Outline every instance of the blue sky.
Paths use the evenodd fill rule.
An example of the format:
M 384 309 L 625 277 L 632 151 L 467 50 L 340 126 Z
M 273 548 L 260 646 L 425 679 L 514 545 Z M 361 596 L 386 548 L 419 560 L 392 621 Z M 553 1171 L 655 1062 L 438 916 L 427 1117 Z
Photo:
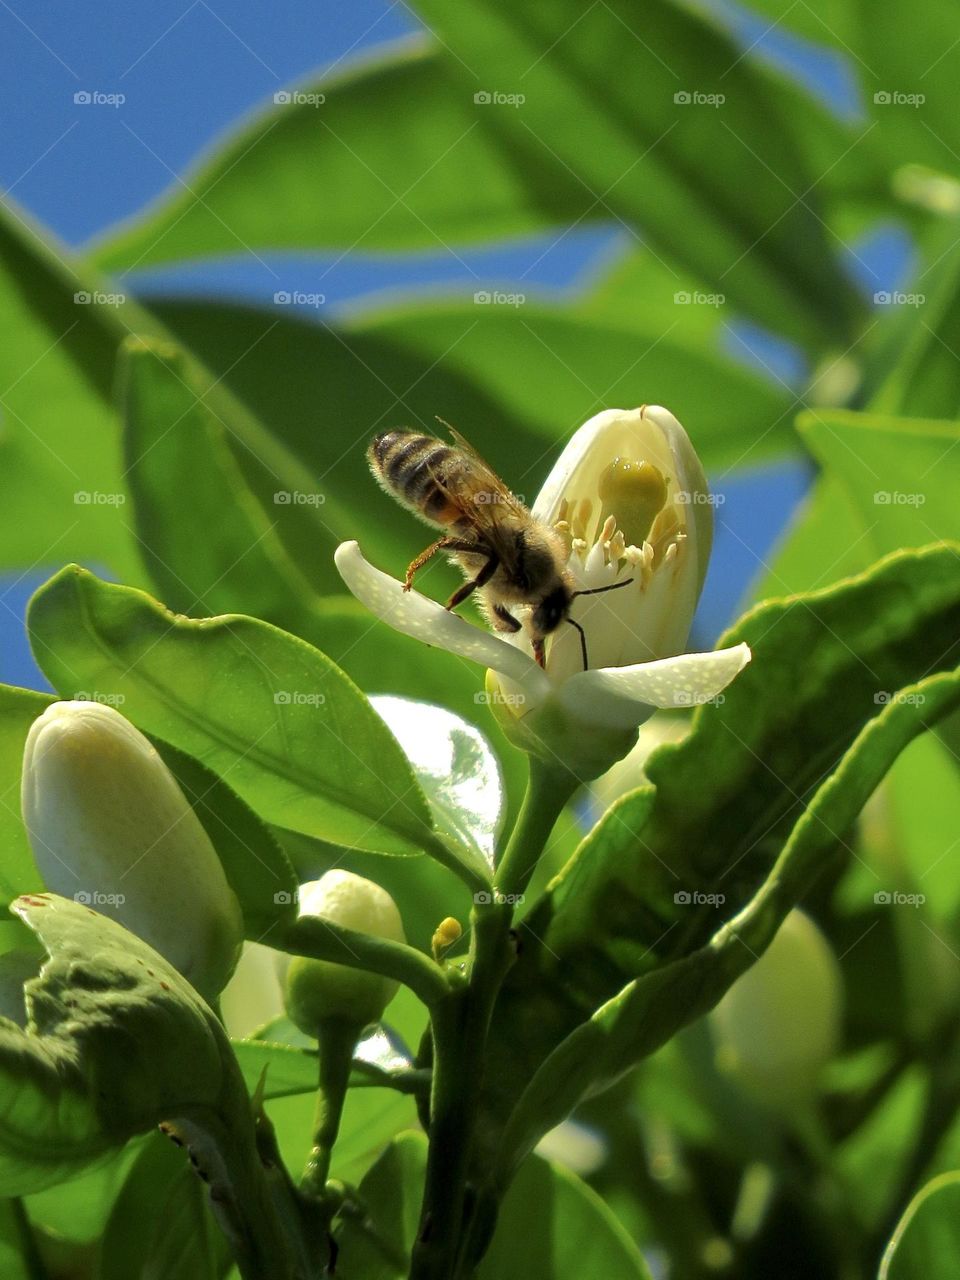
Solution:
M 351 4 L 289 2 L 268 6 L 247 0 L 213 5 L 204 0 L 161 0 L 147 7 L 119 3 L 27 5 L 23 0 L 0 4 L 0 110 L 7 125 L 0 139 L 0 186 L 66 243 L 77 247 L 156 198 L 229 128 L 278 90 L 356 55 L 373 44 L 396 39 L 417 30 L 416 18 L 403 2 L 356 0 Z M 580 290 L 617 251 L 621 233 L 603 228 L 530 240 L 491 250 L 398 257 L 349 254 L 324 279 L 328 302 L 338 306 L 386 289 L 470 285 L 470 269 L 508 285 L 523 276 L 525 292 Z M 727 623 L 808 482 L 805 468 L 792 464 L 724 479 L 723 523 L 698 623 L 699 638 L 707 642 Z M 857 114 L 856 85 L 842 59 L 791 39 L 741 10 L 725 6 L 745 47 L 788 68 L 842 115 Z M 186 290 L 265 300 L 273 291 L 274 277 L 255 261 L 239 261 L 127 276 L 125 288 L 149 298 L 151 291 Z M 21 608 L 39 580 L 29 577 L 0 585 L 0 679 L 14 683 L 42 685 L 22 635 Z M 880 287 L 895 287 L 904 269 L 904 244 L 889 234 L 857 249 L 884 278 Z M 321 260 L 285 258 L 285 278 L 306 289 Z M 123 106 L 77 104 L 77 93 L 124 96 Z

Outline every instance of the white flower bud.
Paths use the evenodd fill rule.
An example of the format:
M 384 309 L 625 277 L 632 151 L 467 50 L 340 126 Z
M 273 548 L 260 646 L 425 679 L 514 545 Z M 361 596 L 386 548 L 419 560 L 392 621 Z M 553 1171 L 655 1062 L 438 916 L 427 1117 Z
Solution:
M 243 915 L 210 839 L 167 766 L 147 739 L 115 709 L 93 701 L 65 701 L 52 704 L 32 725 L 24 749 L 21 809 L 37 865 L 48 890 L 84 903 L 115 920 L 153 946 L 209 1001 L 218 997 L 237 963 L 243 936 Z
M 775 1109 L 786 1109 L 813 1095 L 821 1071 L 839 1047 L 842 1006 L 842 977 L 831 947 L 815 923 L 800 910 L 793 910 L 785 919 L 772 943 L 751 968 L 738 979 L 710 1015 L 718 1066 L 734 1077 L 754 1098 Z
M 359 1028 L 378 1021 L 398 989 L 398 982 L 378 974 L 331 962 L 293 956 L 285 965 L 285 1002 L 289 1017 L 306 1035 L 317 1036 L 321 1023 L 340 1021 Z M 302 885 L 299 892 L 299 917 L 311 916 L 379 938 L 402 943 L 405 937 L 401 916 L 393 898 L 380 885 L 345 870 L 330 870 L 318 880 Z

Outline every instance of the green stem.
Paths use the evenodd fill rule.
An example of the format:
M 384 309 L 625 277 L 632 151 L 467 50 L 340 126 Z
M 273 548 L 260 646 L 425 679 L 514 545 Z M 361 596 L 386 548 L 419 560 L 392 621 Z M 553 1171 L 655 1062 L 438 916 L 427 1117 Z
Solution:
M 472 960 L 469 985 L 453 993 L 433 1011 L 434 1060 L 431 1105 L 430 1139 L 425 1192 L 417 1243 L 414 1248 L 411 1280 L 453 1280 L 461 1239 L 467 1192 L 467 1175 L 488 1026 L 499 986 L 514 957 L 509 938 L 512 911 L 502 904 L 482 904 L 474 909 Z
M 431 1007 L 449 993 L 449 983 L 441 967 L 413 947 L 346 928 L 319 917 L 303 916 L 288 925 L 275 945 L 293 954 L 336 963 L 389 977 L 409 987 L 427 1007 Z
M 312 1147 L 301 1182 L 301 1191 L 317 1200 L 323 1196 L 328 1177 L 331 1157 L 338 1134 L 351 1071 L 353 1056 L 363 1028 L 337 1021 L 326 1021 L 318 1028 L 319 1076 Z
M 527 791 L 514 829 L 499 861 L 496 878 L 499 893 L 515 900 L 524 893 L 559 815 L 579 785 L 578 780 L 569 772 L 549 767 L 535 757 L 531 757 Z
M 49 1274 L 40 1252 L 32 1226 L 21 1198 L 17 1197 L 11 1200 L 11 1210 L 14 1220 L 19 1241 L 21 1257 L 30 1280 L 49 1280 Z
M 511 931 L 514 904 L 523 896 L 559 814 L 577 786 L 576 778 L 531 759 L 527 793 L 514 829 L 502 855 L 496 877 L 497 894 L 476 895 L 473 914 L 469 978 L 465 987 L 450 990 L 432 1009 L 433 1069 L 430 1121 L 430 1141 L 424 1198 L 418 1236 L 413 1252 L 410 1280 L 452 1280 L 471 1273 L 476 1260 L 468 1255 L 474 1205 L 469 1198 L 468 1178 L 479 1103 L 488 1030 L 500 987 L 514 959 Z

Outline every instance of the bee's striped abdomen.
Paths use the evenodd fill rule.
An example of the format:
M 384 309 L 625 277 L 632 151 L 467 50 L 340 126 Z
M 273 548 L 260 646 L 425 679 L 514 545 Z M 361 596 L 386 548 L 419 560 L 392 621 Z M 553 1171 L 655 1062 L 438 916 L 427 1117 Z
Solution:
M 393 430 L 375 437 L 368 449 L 368 459 L 375 474 L 387 489 L 428 521 L 443 525 L 454 524 L 463 514 L 452 500 L 443 483 L 452 462 L 456 463 L 457 450 L 434 437 L 422 433 Z

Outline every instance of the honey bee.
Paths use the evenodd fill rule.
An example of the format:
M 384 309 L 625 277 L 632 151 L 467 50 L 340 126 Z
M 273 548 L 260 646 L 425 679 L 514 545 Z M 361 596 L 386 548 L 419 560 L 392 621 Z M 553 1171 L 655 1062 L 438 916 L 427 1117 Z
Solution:
M 366 453 L 374 477 L 389 494 L 426 523 L 446 532 L 409 563 L 403 588 L 410 591 L 416 572 L 440 551 L 462 570 L 467 580 L 448 599 L 445 607 L 450 611 L 478 591 L 482 608 L 495 631 L 517 633 L 524 627 L 513 611 L 520 606 L 528 609 L 526 623 L 537 664 L 545 666 L 545 640 L 563 621 L 570 622 L 580 633 L 584 670 L 588 665 L 585 633 L 569 614 L 576 596 L 594 594 L 628 584 L 624 582 L 591 590 L 575 591 L 566 564 L 569 550 L 561 533 L 533 515 L 458 432 L 448 425 L 454 444 L 424 433 L 397 429 L 375 436 Z

